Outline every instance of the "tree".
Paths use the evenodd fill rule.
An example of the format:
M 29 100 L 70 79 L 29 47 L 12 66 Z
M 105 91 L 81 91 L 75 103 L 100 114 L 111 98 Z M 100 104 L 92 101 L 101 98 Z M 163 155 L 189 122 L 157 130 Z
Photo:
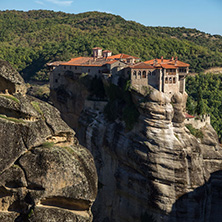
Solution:
M 200 115 L 204 114 L 204 108 L 203 93 L 200 85 L 198 88 L 197 98 L 197 102 L 196 111 L 197 115 Z

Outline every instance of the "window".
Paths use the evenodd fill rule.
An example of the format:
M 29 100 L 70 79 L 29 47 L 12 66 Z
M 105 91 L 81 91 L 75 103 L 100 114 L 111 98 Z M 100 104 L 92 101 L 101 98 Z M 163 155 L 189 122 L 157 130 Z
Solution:
M 77 68 L 77 66 L 75 66 L 75 71 Z
M 142 78 L 146 78 L 146 71 L 143 71 Z
M 168 83 L 168 77 L 165 78 L 165 83 Z
M 172 77 L 169 77 L 169 83 L 172 83 Z
M 186 73 L 186 68 L 179 68 L 179 72 Z
M 70 66 L 69 68 L 71 69 L 73 67 Z
M 88 69 L 88 73 L 90 73 L 90 69 Z
M 149 70 L 148 75 L 151 75 L 151 71 L 150 72 Z
M 64 66 L 64 69 L 66 69 L 66 66 Z
M 173 81 L 173 83 L 176 83 L 176 78 L 174 76 Z
M 135 71 L 134 70 L 133 75 L 135 76 L 135 80 L 137 78 L 136 74 L 138 73 Z

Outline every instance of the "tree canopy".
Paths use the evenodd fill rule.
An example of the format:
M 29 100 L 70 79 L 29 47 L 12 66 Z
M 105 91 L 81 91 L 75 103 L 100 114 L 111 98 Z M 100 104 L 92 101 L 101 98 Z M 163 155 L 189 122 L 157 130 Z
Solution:
M 69 60 L 71 57 L 91 55 L 91 49 L 96 46 L 111 50 L 114 54 L 121 53 L 129 54 L 140 57 L 143 61 L 159 57 L 170 58 L 173 56 L 178 56 L 179 60 L 189 63 L 191 72 L 198 72 L 210 67 L 222 66 L 222 36 L 206 34 L 195 29 L 160 27 L 148 27 L 132 21 L 127 21 L 119 16 L 106 13 L 96 12 L 89 12 L 78 14 L 72 14 L 43 10 L 35 10 L 27 12 L 17 11 L 0 11 L 0 58 L 9 61 L 14 67 L 18 69 L 25 79 L 47 80 L 48 77 L 46 73 L 45 64 L 50 61 L 57 60 Z
M 190 114 L 203 114 L 205 113 L 210 114 L 211 118 L 211 123 L 214 128 L 217 132 L 220 140 L 222 143 L 222 75 L 206 74 L 199 74 L 194 77 L 190 76 L 186 79 L 186 90 L 189 96 L 188 99 L 187 104 L 187 108 Z

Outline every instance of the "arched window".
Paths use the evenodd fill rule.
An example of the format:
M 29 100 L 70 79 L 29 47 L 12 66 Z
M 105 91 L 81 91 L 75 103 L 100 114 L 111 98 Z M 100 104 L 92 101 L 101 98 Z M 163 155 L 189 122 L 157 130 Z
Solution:
M 169 77 L 169 83 L 172 83 L 172 77 Z
M 138 72 L 138 77 L 141 78 L 141 71 Z
M 165 83 L 168 83 L 168 77 L 165 78 Z
M 135 71 L 134 70 L 133 74 L 136 80 L 137 76 L 137 72 Z
M 173 83 L 176 83 L 176 77 L 173 78 Z
M 142 78 L 146 78 L 146 71 L 143 71 L 142 76 Z

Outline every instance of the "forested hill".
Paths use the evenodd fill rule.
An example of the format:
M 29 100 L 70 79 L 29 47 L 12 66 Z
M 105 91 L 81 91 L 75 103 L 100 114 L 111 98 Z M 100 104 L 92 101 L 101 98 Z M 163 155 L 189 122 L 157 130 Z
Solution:
M 115 54 L 120 52 L 134 55 L 139 57 L 143 60 L 164 56 L 164 58 L 170 58 L 177 55 L 180 60 L 191 64 L 191 72 L 199 72 L 209 67 L 222 66 L 222 36 L 218 35 L 210 35 L 199 31 L 195 29 L 158 27 L 147 27 L 132 21 L 127 21 L 120 17 L 111 14 L 96 12 L 89 12 L 78 14 L 69 14 L 58 12 L 39 10 L 26 12 L 18 11 L 0 11 L 0 58 L 8 61 L 15 66 L 26 79 L 46 79 L 44 66 L 48 61 L 59 60 L 67 60 L 72 57 L 82 55 L 86 56 L 91 54 L 91 49 L 96 46 L 111 50 Z

